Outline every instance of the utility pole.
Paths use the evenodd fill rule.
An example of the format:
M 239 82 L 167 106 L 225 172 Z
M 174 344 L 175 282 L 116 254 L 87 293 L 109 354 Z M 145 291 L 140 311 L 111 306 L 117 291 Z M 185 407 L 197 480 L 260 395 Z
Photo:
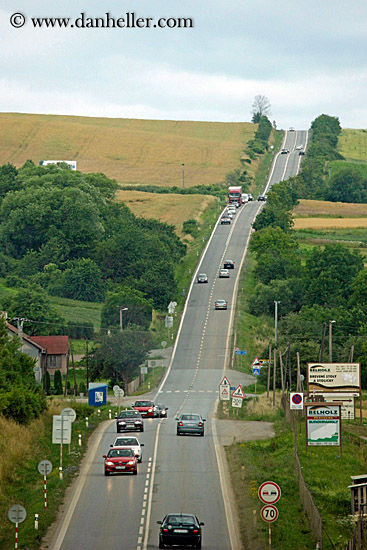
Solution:
M 279 305 L 280 301 L 274 301 L 275 307 L 275 348 L 277 347 L 278 337 L 278 303 Z
M 333 320 L 329 320 L 329 362 L 332 363 L 332 325 L 337 321 Z
M 182 188 L 186 187 L 185 186 L 185 184 L 184 169 L 185 165 L 186 164 L 182 163 Z

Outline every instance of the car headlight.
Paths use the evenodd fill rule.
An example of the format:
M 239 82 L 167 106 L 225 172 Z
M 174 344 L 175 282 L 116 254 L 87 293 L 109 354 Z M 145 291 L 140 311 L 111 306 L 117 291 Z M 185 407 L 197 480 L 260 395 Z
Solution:
M 135 421 L 135 425 L 138 425 L 142 423 L 140 420 L 136 420 L 138 421 Z
M 163 415 L 167 414 L 166 413 L 166 410 L 162 410 L 161 413 Z
M 153 410 L 154 409 L 150 409 L 147 411 L 151 413 Z
M 114 463 L 110 461 L 107 461 L 106 464 L 108 466 L 114 466 Z
M 135 461 L 131 460 L 132 461 L 128 461 L 127 464 L 128 465 L 134 465 Z

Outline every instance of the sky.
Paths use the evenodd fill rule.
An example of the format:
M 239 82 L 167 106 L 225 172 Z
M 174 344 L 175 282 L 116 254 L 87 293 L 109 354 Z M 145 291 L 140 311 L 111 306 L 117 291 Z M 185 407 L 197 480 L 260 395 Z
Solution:
M 367 0 L 343 2 L 332 0 L 211 0 L 62 0 L 0 0 L 0 111 L 125 118 L 238 122 L 251 121 L 253 100 L 256 95 L 265 95 L 271 103 L 270 121 L 275 121 L 278 128 L 308 129 L 313 119 L 322 113 L 339 117 L 343 128 L 367 128 Z M 111 20 L 127 21 L 127 14 L 134 14 L 142 26 L 147 18 L 152 18 L 149 28 L 81 28 L 80 24 L 94 24 L 96 17 L 107 23 L 107 12 Z M 69 28 L 34 28 L 32 18 L 70 18 Z M 192 28 L 176 28 L 178 18 L 192 19 Z M 159 28 L 159 24 L 172 27 Z

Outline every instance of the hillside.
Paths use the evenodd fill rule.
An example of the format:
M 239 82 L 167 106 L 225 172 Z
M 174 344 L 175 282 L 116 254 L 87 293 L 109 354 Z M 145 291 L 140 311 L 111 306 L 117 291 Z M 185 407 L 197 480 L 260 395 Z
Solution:
M 342 133 L 339 137 L 338 144 L 338 149 L 341 154 L 348 160 L 359 162 L 367 162 L 367 129 L 342 129 Z
M 243 149 L 248 140 L 252 138 L 257 126 L 250 123 L 235 123 L 168 121 L 79 117 L 71 116 L 0 113 L 0 164 L 12 163 L 17 167 L 23 165 L 26 160 L 31 159 L 37 164 L 41 160 L 77 160 L 77 169 L 83 172 L 101 172 L 125 185 L 145 184 L 167 186 L 183 186 L 182 163 L 185 164 L 185 187 L 222 182 L 228 172 L 241 167 L 240 158 Z M 247 165 L 248 175 L 252 175 L 252 165 Z

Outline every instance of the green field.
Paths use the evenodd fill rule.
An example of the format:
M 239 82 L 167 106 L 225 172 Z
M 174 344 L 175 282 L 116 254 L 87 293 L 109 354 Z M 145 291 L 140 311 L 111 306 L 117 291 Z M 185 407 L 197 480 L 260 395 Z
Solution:
M 367 129 L 343 129 L 338 141 L 338 149 L 341 154 L 348 160 L 360 162 L 367 162 Z
M 64 298 L 56 297 L 50 297 L 51 303 L 55 308 L 59 314 L 69 321 L 75 323 L 81 322 L 92 323 L 95 330 L 97 331 L 100 329 L 101 321 L 101 312 L 103 304 L 99 303 L 85 302 Z
M 185 187 L 223 182 L 227 173 L 241 167 L 240 158 L 244 158 L 243 151 L 248 141 L 253 138 L 257 126 L 250 123 L 237 123 L 170 121 L 104 118 L 10 113 L 0 113 L 0 164 L 12 163 L 19 168 L 28 158 L 38 164 L 40 160 L 77 160 L 77 170 L 84 172 L 101 172 L 123 184 L 140 185 L 183 186 L 182 164 L 185 164 Z M 249 176 L 254 176 L 258 162 L 246 166 Z

